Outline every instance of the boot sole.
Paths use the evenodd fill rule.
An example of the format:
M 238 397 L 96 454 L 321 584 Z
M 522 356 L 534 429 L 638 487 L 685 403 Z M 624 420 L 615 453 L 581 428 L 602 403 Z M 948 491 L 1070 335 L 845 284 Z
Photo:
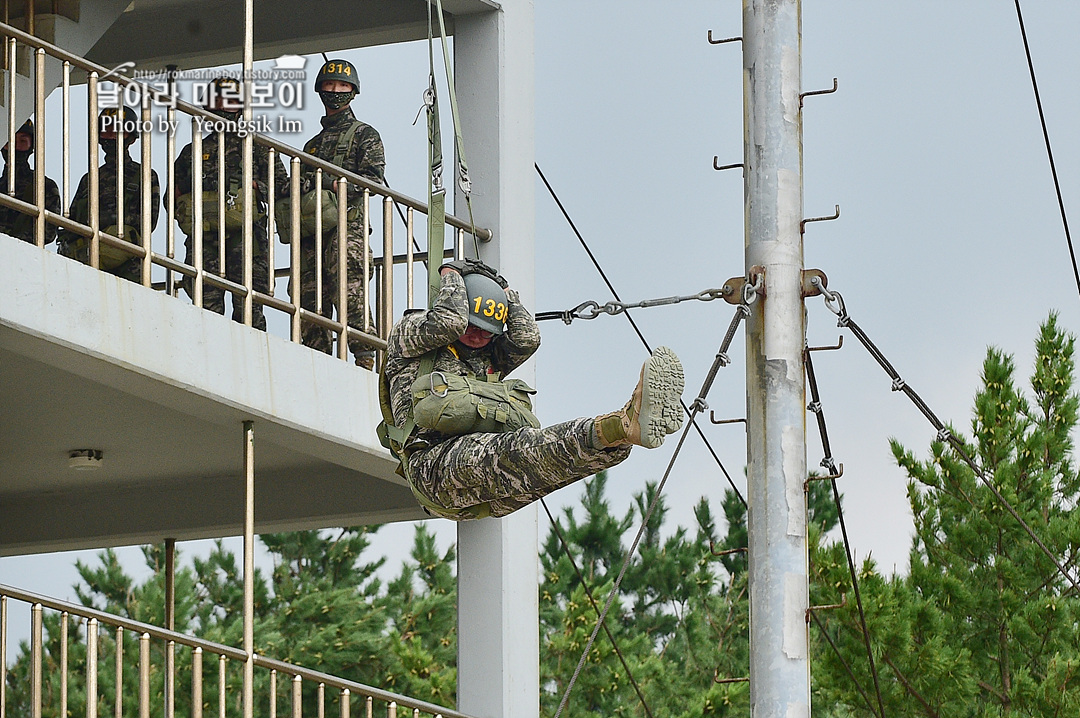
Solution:
M 684 375 L 681 362 L 671 349 L 662 346 L 657 348 L 644 365 L 643 374 L 641 411 L 639 417 L 641 432 L 641 445 L 647 448 L 657 448 L 662 444 L 665 436 L 679 430 L 683 422 L 684 414 L 681 403 L 681 397 L 684 387 Z

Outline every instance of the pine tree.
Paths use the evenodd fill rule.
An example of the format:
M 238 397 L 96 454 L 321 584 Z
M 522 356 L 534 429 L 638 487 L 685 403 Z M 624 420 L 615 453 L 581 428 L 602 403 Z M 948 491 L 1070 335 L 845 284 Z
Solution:
M 1080 658 L 1077 634 L 1078 600 L 1071 586 L 955 450 L 938 440 L 931 444 L 929 458 L 922 460 L 893 440 L 893 456 L 909 476 L 908 495 L 916 525 L 908 576 L 885 579 L 868 559 L 863 565 L 860 580 L 888 716 L 1075 716 L 1080 706 Z M 1075 576 L 1080 549 L 1080 522 L 1073 512 L 1080 490 L 1073 460 L 1071 434 L 1077 425 L 1078 401 L 1074 386 L 1074 339 L 1059 328 L 1054 314 L 1040 328 L 1030 398 L 1016 386 L 1014 360 L 999 349 L 989 348 L 983 367 L 982 386 L 975 397 L 971 439 L 961 439 L 965 448 L 1017 513 Z M 843 681 L 840 658 L 822 651 L 822 696 L 858 715 L 874 715 L 867 701 L 851 688 L 856 681 L 869 691 L 871 687 L 859 623 L 850 605 L 828 617 L 829 630 L 857 679 Z M 842 549 L 834 545 L 815 550 L 816 589 L 846 586 Z

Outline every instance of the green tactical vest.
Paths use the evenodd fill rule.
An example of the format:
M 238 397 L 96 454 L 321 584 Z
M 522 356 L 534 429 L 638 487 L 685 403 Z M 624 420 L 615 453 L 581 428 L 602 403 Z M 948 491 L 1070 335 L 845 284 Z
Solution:
M 135 258 L 135 255 L 118 248 L 99 242 L 99 268 L 107 271 L 112 270 Z M 90 225 L 89 208 L 89 197 L 83 197 L 71 203 L 70 212 L 70 218 L 75 221 L 86 225 Z M 90 238 L 80 236 L 76 239 L 68 242 L 68 246 L 72 256 L 89 261 L 89 254 Z M 141 231 L 136 227 L 124 224 L 123 239 L 137 245 L 141 245 Z M 119 226 L 115 224 L 100 228 L 103 233 L 119 237 Z M 127 189 L 131 190 L 133 186 L 129 185 Z
M 338 228 L 338 203 L 336 190 L 316 188 L 302 194 L 300 200 L 300 229 L 299 234 L 301 238 L 314 238 L 316 231 L 316 217 L 317 205 L 321 205 L 321 228 L 324 233 Z M 284 243 L 292 243 L 292 206 L 290 201 L 280 201 L 275 204 L 275 218 L 280 239 Z M 335 166 L 341 166 L 351 147 L 354 136 L 363 123 L 357 120 L 339 138 L 332 161 Z M 354 206 L 347 209 L 347 220 L 354 220 L 359 214 L 359 207 Z
M 416 499 L 430 514 L 454 520 L 481 518 L 490 516 L 490 506 L 486 503 L 463 509 L 450 509 L 431 503 L 416 487 L 408 472 L 408 456 L 404 449 L 417 425 L 451 435 L 474 433 L 499 433 L 513 431 L 527 426 L 539 429 L 540 423 L 532 412 L 531 394 L 536 392 L 520 379 L 500 380 L 497 373 L 485 377 L 461 376 L 432 370 L 437 348 L 422 357 L 418 376 L 411 387 L 412 407 L 404 427 L 397 427 L 392 414 L 389 381 L 385 374 L 385 366 L 380 373 L 380 404 L 384 418 L 377 431 L 381 443 L 399 458 L 398 474 L 406 478 Z

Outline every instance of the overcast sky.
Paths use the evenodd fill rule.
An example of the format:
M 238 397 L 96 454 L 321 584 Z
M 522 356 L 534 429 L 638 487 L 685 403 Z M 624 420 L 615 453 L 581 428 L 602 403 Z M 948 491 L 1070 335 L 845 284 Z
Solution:
M 806 228 L 805 264 L 826 271 L 832 289 L 842 291 L 851 314 L 942 419 L 970 432 L 971 404 L 988 344 L 1016 355 L 1019 382 L 1026 386 L 1038 324 L 1053 310 L 1071 332 L 1080 327 L 1080 309 L 1013 4 L 1005 0 L 915 0 L 882 4 L 837 0 L 806 3 L 803 10 L 803 90 L 825 89 L 838 77 L 838 93 L 807 99 L 804 114 L 805 216 L 827 215 L 839 203 L 842 218 Z M 617 3 L 544 0 L 536 4 L 536 158 L 625 301 L 692 294 L 743 274 L 743 192 L 740 171 L 715 172 L 711 164 L 742 161 L 742 65 L 740 44 L 708 45 L 706 32 L 725 38 L 742 33 L 738 2 Z M 935 432 L 850 335 L 842 350 L 814 356 L 835 459 L 846 467 L 840 486 L 856 558 L 872 555 L 885 571 L 906 570 L 911 531 L 905 476 L 890 458 L 890 436 L 924 457 Z M 590 322 L 546 322 L 537 362 L 538 412 L 545 424 L 616 409 L 627 399 L 645 351 L 624 318 L 604 316 Z M 412 124 L 426 80 L 426 47 L 416 44 L 341 53 L 358 65 L 364 88 L 353 109 L 384 135 L 390 183 L 417 197 L 424 193 L 424 130 Z M 1026 0 L 1025 19 L 1067 210 L 1076 211 L 1080 180 L 1077 136 L 1080 3 L 1063 0 Z M 557 209 L 537 180 L 536 312 L 568 308 L 588 299 L 612 299 Z M 714 301 L 643 310 L 634 314 L 650 342 L 673 347 L 687 366 L 687 400 L 696 394 L 731 318 L 732 306 Z M 698 438 L 691 435 L 666 488 L 671 522 L 692 527 L 694 503 L 704 495 L 718 508 L 726 483 Z M 0 559 L 0 581 L 72 599 L 73 557 Z M 646 482 L 660 479 L 673 443 L 657 451 L 638 450 L 611 474 L 611 502 L 620 513 Z M 740 333 L 708 399 L 723 419 L 745 416 L 744 349 Z M 744 493 L 745 436 L 741 425 L 711 426 L 705 416 L 704 432 Z M 817 298 L 806 301 L 810 344 L 836 343 L 835 318 Z M 375 548 L 400 559 L 399 545 L 410 543 L 411 527 L 384 527 Z M 576 504 L 581 488 L 571 486 L 548 499 L 553 511 Z M 317 131 L 316 114 L 307 113 L 302 136 L 284 139 L 298 145 Z M 819 462 L 822 450 L 811 422 L 807 465 Z M 444 546 L 455 539 L 452 524 L 434 521 Z

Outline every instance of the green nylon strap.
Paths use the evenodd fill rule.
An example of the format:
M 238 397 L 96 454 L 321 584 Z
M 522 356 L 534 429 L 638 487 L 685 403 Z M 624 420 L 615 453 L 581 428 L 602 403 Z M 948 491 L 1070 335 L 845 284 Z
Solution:
M 343 163 L 355 135 L 359 128 L 363 123 L 358 120 L 353 122 L 349 129 L 339 137 L 332 163 L 339 167 L 343 167 Z
M 475 256 L 479 259 L 479 251 L 477 243 L 475 224 L 471 202 L 471 182 L 469 176 L 464 143 L 458 111 L 453 73 L 449 57 L 448 44 L 443 15 L 442 0 L 436 0 L 444 63 L 448 86 L 455 137 L 458 165 L 459 181 L 465 197 L 470 220 L 470 228 L 473 239 Z M 429 58 L 431 57 L 430 46 L 431 42 L 430 13 L 431 6 L 429 1 Z M 433 66 L 430 72 L 434 73 Z

